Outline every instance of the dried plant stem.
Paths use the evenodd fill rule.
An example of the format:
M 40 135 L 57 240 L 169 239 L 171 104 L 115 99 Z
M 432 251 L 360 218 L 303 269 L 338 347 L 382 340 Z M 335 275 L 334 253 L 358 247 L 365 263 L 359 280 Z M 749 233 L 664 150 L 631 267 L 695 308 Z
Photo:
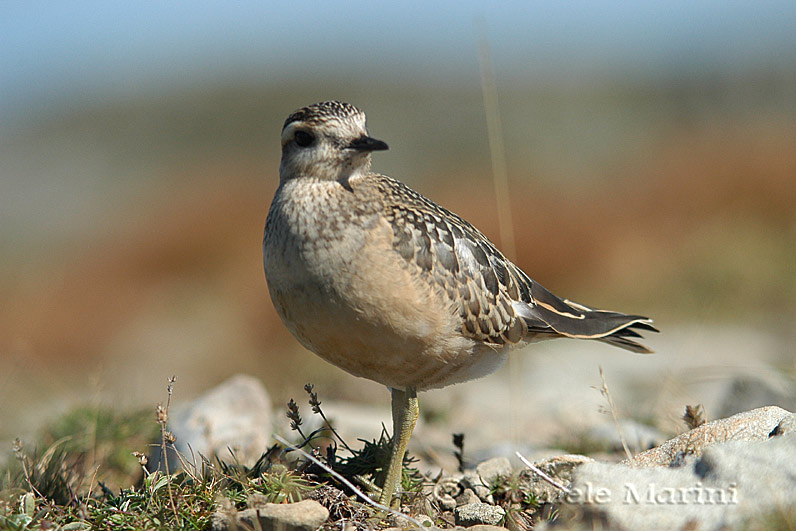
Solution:
M 42 498 L 44 497 L 34 486 L 31 479 L 30 473 L 27 466 L 27 458 L 23 451 L 23 444 L 20 438 L 16 438 L 12 444 L 13 451 L 16 457 L 20 462 L 26 482 L 31 492 Z M 60 442 L 59 440 L 56 444 Z
M 631 461 L 633 460 L 633 456 L 629 449 L 624 436 L 619 425 L 618 414 L 607 385 L 602 366 L 600 366 L 599 371 L 602 384 L 600 390 L 601 394 L 606 398 L 612 416 L 622 445 L 627 458 Z
M 349 488 L 361 499 L 366 503 L 374 507 L 380 511 L 388 513 L 397 516 L 405 518 L 415 525 L 422 529 L 423 524 L 409 516 L 405 514 L 390 508 L 375 501 L 366 495 L 352 483 L 344 477 L 307 452 L 298 447 L 294 446 L 278 435 L 274 434 L 273 437 L 288 448 L 295 450 L 314 463 L 319 466 L 331 475 L 340 481 Z
M 161 449 L 167 482 L 167 489 L 172 510 L 176 521 L 181 522 L 177 509 L 173 493 L 170 468 L 169 468 L 166 438 L 172 436 L 166 432 L 166 426 L 168 419 L 168 414 L 173 391 L 173 387 L 176 380 L 176 375 L 169 378 L 169 383 L 167 388 L 168 394 L 165 409 L 162 405 L 157 407 L 157 421 L 160 425 L 161 437 Z
M 328 420 L 322 410 L 319 407 L 318 411 L 320 415 L 324 421 L 326 425 L 332 432 L 336 438 L 348 451 L 352 453 L 354 452 L 341 436 L 338 433 L 333 426 Z
M 321 402 L 318 398 L 317 394 L 314 390 L 314 384 L 309 383 L 304 386 L 305 391 L 311 396 L 309 402 L 313 411 L 321 416 L 326 425 L 331 431 L 336 438 L 345 448 L 347 450 L 353 454 L 354 452 L 346 442 L 345 442 L 326 417 L 321 407 Z
M 493 173 L 493 180 L 496 196 L 501 246 L 506 257 L 512 261 L 516 261 L 516 247 L 509 190 L 508 174 L 499 108 L 496 83 L 486 31 L 482 26 L 478 50 L 482 89 L 486 118 Z
M 522 455 L 518 452 L 515 452 L 515 455 L 529 468 L 538 475 L 545 481 L 557 488 L 568 494 L 572 491 L 562 484 L 556 481 L 549 476 L 540 469 L 531 463 Z
M 485 19 L 477 19 L 476 24 L 478 32 L 478 54 L 483 100 L 485 111 L 492 166 L 493 183 L 496 197 L 501 247 L 506 257 L 512 262 L 516 262 L 516 244 L 510 197 L 508 173 L 499 107 L 497 89 L 486 27 Z M 519 404 L 523 403 L 519 393 L 522 388 L 523 358 L 516 356 L 509 356 L 510 375 L 509 388 L 510 397 L 509 402 L 511 438 L 515 444 L 519 441 Z
M 706 418 L 704 408 L 700 403 L 695 406 L 687 405 L 686 408 L 685 413 L 682 418 L 690 429 L 694 429 L 706 423 Z

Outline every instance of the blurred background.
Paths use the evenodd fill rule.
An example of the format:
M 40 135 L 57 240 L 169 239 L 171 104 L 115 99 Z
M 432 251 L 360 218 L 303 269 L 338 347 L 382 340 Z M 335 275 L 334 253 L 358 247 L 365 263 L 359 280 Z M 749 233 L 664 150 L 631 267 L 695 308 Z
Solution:
M 470 220 L 501 246 L 478 54 L 480 40 L 489 44 L 505 145 L 518 264 L 551 291 L 584 303 L 654 317 L 663 334 L 649 341 L 656 350 L 654 370 L 637 356 L 589 345 L 589 372 L 598 386 L 597 363 L 632 363 L 649 378 L 675 381 L 698 365 L 712 382 L 746 374 L 777 375 L 792 398 L 796 331 L 796 5 L 792 1 L 508 2 L 488 7 L 482 2 L 167 2 L 7 0 L 0 9 L 0 442 L 24 434 L 75 404 L 95 401 L 130 408 L 165 401 L 166 378 L 177 374 L 176 400 L 185 400 L 240 371 L 263 379 L 277 405 L 302 393 L 303 383 L 313 381 L 322 397 L 388 404 L 387 393 L 376 384 L 353 378 L 315 358 L 290 337 L 271 308 L 261 264 L 262 227 L 278 179 L 279 135 L 284 118 L 294 109 L 322 99 L 344 99 L 367 111 L 370 132 L 391 148 L 374 156 L 374 169 L 397 178 Z M 568 344 L 529 347 L 521 363 L 567 360 Z M 674 404 L 660 415 L 676 418 L 686 400 L 704 398 L 679 386 L 646 399 L 656 405 L 666 393 Z M 482 383 L 497 390 L 512 378 L 505 370 Z M 440 392 L 440 403 L 468 390 L 467 385 Z M 573 388 L 573 396 L 595 391 Z

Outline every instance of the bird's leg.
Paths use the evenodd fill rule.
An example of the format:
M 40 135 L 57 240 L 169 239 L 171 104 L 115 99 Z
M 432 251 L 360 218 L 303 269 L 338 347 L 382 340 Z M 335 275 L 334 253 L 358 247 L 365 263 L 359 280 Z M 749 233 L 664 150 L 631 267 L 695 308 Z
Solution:
M 416 391 L 410 387 L 405 390 L 391 388 L 391 395 L 393 426 L 393 433 L 390 460 L 379 501 L 382 505 L 390 506 L 393 494 L 400 486 L 404 456 L 411 436 L 417 421 L 419 409 Z

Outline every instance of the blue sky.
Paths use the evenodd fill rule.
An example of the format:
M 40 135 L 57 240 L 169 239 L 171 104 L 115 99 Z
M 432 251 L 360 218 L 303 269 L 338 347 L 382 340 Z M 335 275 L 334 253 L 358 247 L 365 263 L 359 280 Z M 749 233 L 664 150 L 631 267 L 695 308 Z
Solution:
M 722 0 L 626 2 L 615 0 L 567 2 L 499 2 L 492 5 L 471 0 L 431 2 L 294 1 L 290 2 L 252 1 L 75 1 L 7 0 L 0 4 L 0 117 L 13 110 L 18 113 L 31 106 L 89 94 L 136 92 L 159 85 L 212 79 L 257 78 L 272 82 L 309 73 L 344 71 L 355 75 L 381 67 L 378 72 L 407 79 L 417 72 L 432 71 L 447 75 L 469 75 L 477 72 L 476 42 L 480 20 L 486 29 L 499 77 L 575 76 L 630 71 L 653 75 L 684 69 L 712 69 L 730 71 L 771 64 L 783 69 L 796 63 L 796 3 L 791 0 L 747 1 Z

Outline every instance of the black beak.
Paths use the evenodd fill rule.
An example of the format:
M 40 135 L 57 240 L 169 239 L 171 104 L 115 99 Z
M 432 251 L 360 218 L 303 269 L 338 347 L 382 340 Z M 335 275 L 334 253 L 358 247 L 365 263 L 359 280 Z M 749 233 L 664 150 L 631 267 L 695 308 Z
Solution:
M 350 143 L 346 148 L 364 152 L 387 150 L 390 149 L 385 142 L 363 135 Z

